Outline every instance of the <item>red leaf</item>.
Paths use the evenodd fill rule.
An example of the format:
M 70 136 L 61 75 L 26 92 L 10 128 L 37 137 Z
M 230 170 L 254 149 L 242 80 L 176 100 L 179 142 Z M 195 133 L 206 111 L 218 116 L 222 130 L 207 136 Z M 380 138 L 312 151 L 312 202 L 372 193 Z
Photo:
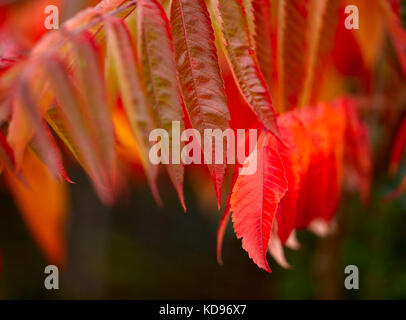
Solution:
M 322 79 L 326 67 L 331 59 L 331 52 L 333 48 L 335 39 L 335 35 L 337 28 L 339 14 L 339 10 L 341 5 L 341 1 L 317 0 L 310 4 L 312 7 L 309 14 L 309 19 L 311 22 L 309 28 L 309 52 L 306 67 L 306 77 L 299 102 L 299 106 L 305 106 L 309 104 L 309 102 L 313 104 L 317 100 L 315 96 L 320 89 L 318 87 Z
M 340 101 L 338 101 L 332 105 L 324 104 L 322 108 L 324 120 L 329 139 L 329 151 L 328 162 L 330 177 L 328 185 L 326 205 L 323 215 L 321 217 L 325 222 L 330 222 L 336 211 L 341 194 L 341 190 L 343 175 L 344 149 L 345 143 L 345 134 L 346 122 L 345 113 Z
M 223 240 L 226 229 L 229 219 L 231 213 L 230 209 L 231 205 L 231 199 L 232 193 L 231 191 L 226 202 L 227 204 L 224 212 L 220 220 L 218 229 L 217 234 L 217 260 L 220 265 L 223 265 L 222 256 L 222 248 Z M 242 164 L 238 163 L 234 166 L 234 171 L 232 179 L 231 190 L 233 190 L 237 179 L 239 175 L 240 169 L 242 169 Z M 250 141 L 249 132 L 247 132 L 245 136 L 245 153 L 249 153 L 255 150 L 249 150 L 251 145 L 250 146 Z M 262 124 L 257 123 L 249 129 L 254 129 L 258 130 L 258 127 L 262 127 Z M 236 141 L 240 146 L 237 148 L 242 148 L 241 141 Z
M 36 148 L 36 152 L 44 163 L 48 168 L 55 179 L 57 179 L 61 176 L 67 178 L 66 172 L 63 168 L 61 156 L 52 136 L 45 122 L 42 118 L 40 107 L 36 102 L 28 83 L 26 79 L 20 79 L 17 86 L 17 92 L 20 100 L 20 104 L 23 108 L 34 130 L 34 143 Z
M 300 118 L 309 133 L 311 141 L 311 146 L 310 161 L 307 169 L 302 176 L 301 185 L 298 202 L 298 209 L 296 221 L 296 228 L 300 230 L 306 228 L 312 220 L 323 215 L 326 205 L 326 200 L 328 197 L 328 188 L 331 174 L 328 163 L 329 153 L 329 136 L 324 121 L 322 109 L 318 107 L 311 109 L 310 108 L 301 110 Z
M 233 213 L 232 218 L 236 234 L 239 239 L 242 238 L 242 246 L 248 252 L 251 259 L 261 268 L 269 272 L 272 272 L 266 260 L 266 255 L 272 227 L 278 205 L 288 189 L 288 183 L 286 179 L 283 164 L 276 148 L 276 142 L 273 136 L 269 133 L 263 132 L 258 140 L 257 153 L 257 171 L 252 175 L 239 175 L 234 186 L 230 202 L 230 209 Z M 251 155 L 246 159 L 246 163 L 253 160 L 255 153 L 251 153 Z
M 84 167 L 91 179 L 96 191 L 103 202 L 110 205 L 114 199 L 112 187 L 108 178 L 108 173 L 102 163 L 106 160 L 101 157 L 92 131 L 84 114 L 79 93 L 74 83 L 70 77 L 67 65 L 56 56 L 51 56 L 47 58 L 46 66 L 46 70 L 50 80 L 62 121 L 72 136 L 74 141 L 78 148 Z
M 260 70 L 254 48 L 251 42 L 246 13 L 240 0 L 222 0 L 218 2 L 222 21 L 222 32 L 228 62 L 235 78 L 243 95 L 252 109 L 258 116 L 264 125 L 277 136 L 279 136 L 272 99 L 266 82 Z
M 273 77 L 273 73 L 276 72 L 276 26 L 272 25 L 272 20 L 271 9 L 276 9 L 271 6 L 270 0 L 254 0 L 252 2 L 255 24 L 255 49 L 260 69 L 268 86 L 272 91 Z
M 222 79 L 220 73 L 217 54 L 214 42 L 214 34 L 207 8 L 203 0 L 173 0 L 171 10 L 171 22 L 178 72 L 185 103 L 192 126 L 202 134 L 204 129 L 215 129 L 226 130 L 229 126 L 229 113 Z M 208 165 L 209 169 L 214 181 L 218 203 L 220 208 L 221 188 L 226 166 L 224 160 L 224 164 Z
M 310 24 L 309 15 L 310 0 L 280 0 L 279 5 L 278 36 L 278 67 L 279 93 L 279 109 L 284 110 L 288 110 L 297 106 L 299 101 L 299 96 L 304 85 L 306 74 L 307 58 L 309 45 L 307 32 Z
M 284 245 L 295 226 L 295 223 L 297 211 L 297 203 L 299 195 L 300 180 L 302 171 L 300 160 L 299 157 L 308 157 L 309 150 L 303 148 L 309 145 L 305 138 L 307 134 L 303 126 L 293 112 L 289 112 L 281 115 L 278 119 L 278 123 L 282 139 L 285 145 L 278 143 L 278 150 L 284 165 L 286 177 L 288 182 L 288 190 L 285 196 L 281 201 L 277 211 L 276 217 L 278 222 L 278 235 L 282 245 Z M 298 143 L 305 143 L 301 150 L 298 146 Z M 299 134 L 301 137 L 302 141 L 297 138 Z
M 171 149 L 173 148 L 172 139 L 172 127 L 173 121 L 179 121 L 181 132 L 184 128 L 184 116 L 182 106 L 182 99 L 180 93 L 180 86 L 177 75 L 176 64 L 171 32 L 168 19 L 161 5 L 154 0 L 144 1 L 139 2 L 138 13 L 138 17 L 139 25 L 138 30 L 142 51 L 143 70 L 147 84 L 147 91 L 157 119 L 160 127 L 168 131 Z M 167 159 L 169 164 L 166 167 L 171 180 L 178 194 L 181 204 L 186 212 L 186 207 L 184 201 L 183 191 L 184 169 L 182 164 L 172 163 L 171 159 Z M 178 145 L 178 150 L 171 151 L 180 153 L 183 146 L 182 142 Z
M 150 110 L 146 95 L 146 90 L 140 75 L 140 69 L 137 50 L 126 24 L 120 18 L 110 18 L 105 24 L 107 38 L 107 42 L 114 65 L 114 74 L 117 80 L 121 95 L 123 105 L 139 148 L 142 164 L 144 168 L 151 191 L 158 205 L 161 205 L 161 201 L 156 183 L 158 170 L 157 166 L 150 163 L 148 155 L 149 149 L 153 144 L 149 141 L 149 134 L 155 127 L 155 123 Z
M 398 15 L 394 12 L 389 2 L 384 0 L 379 0 L 379 4 L 380 8 L 384 14 L 388 28 L 389 34 L 392 40 L 395 49 L 398 56 L 399 61 L 401 65 L 404 77 L 406 78 L 406 30 L 403 29 L 401 22 Z

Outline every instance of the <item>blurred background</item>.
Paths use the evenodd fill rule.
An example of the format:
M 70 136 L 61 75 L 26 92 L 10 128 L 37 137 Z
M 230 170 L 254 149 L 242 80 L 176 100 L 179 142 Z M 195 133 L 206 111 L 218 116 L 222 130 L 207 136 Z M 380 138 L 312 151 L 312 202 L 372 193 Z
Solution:
M 66 230 L 67 248 L 67 264 L 60 272 L 60 290 L 50 292 L 44 288 L 44 269 L 48 263 L 33 239 L 5 186 L 0 183 L 0 299 L 31 298 L 68 299 L 128 298 L 141 299 L 322 299 L 406 299 L 406 195 L 390 202 L 384 200 L 385 196 L 400 183 L 400 178 L 406 174 L 406 166 L 404 162 L 396 180 L 387 177 L 388 156 L 394 131 L 381 133 L 378 125 L 379 119 L 371 117 L 369 121 L 374 143 L 374 172 L 370 205 L 363 207 L 357 194 L 344 191 L 337 218 L 338 226 L 335 234 L 322 239 L 307 231 L 297 233 L 301 248 L 296 251 L 286 249 L 287 260 L 293 267 L 289 270 L 282 269 L 274 260 L 270 260 L 272 275 L 261 270 L 249 259 L 229 224 L 224 242 L 223 251 L 224 267 L 216 262 L 216 232 L 221 213 L 215 208 L 213 187 L 206 184 L 207 179 L 195 172 L 186 172 L 185 197 L 188 210 L 185 215 L 169 180 L 162 176 L 159 185 L 165 208 L 158 208 L 144 182 L 132 188 L 123 201 L 111 208 L 104 207 L 99 201 L 82 170 L 74 166 L 69 168 L 69 175 L 76 183 L 70 186 L 70 206 Z M 32 11 L 28 11 L 26 19 L 13 20 L 13 14 L 22 8 L 42 1 L 10 1 L 0 0 L 0 28 L 15 22 L 14 34 L 6 35 L 18 39 L 19 45 L 28 50 L 43 33 L 42 24 L 29 18 Z M 344 287 L 344 270 L 347 265 L 357 265 L 360 275 L 360 289 L 348 291 Z M 62 21 L 84 7 L 98 1 L 59 1 L 64 7 Z M 393 131 L 399 124 L 401 112 L 392 115 Z M 5 33 L 0 31 L 0 36 L 5 37 Z
M 67 224 L 68 262 L 60 277 L 60 291 L 49 291 L 44 288 L 44 268 L 48 264 L 33 240 L 6 190 L 1 190 L 0 199 L 1 216 L 0 225 L 0 249 L 2 253 L 2 269 L 0 275 L 0 298 L 42 298 L 59 299 L 63 298 L 207 299 L 303 299 L 326 298 L 365 299 L 406 299 L 406 218 L 406 196 L 390 203 L 384 203 L 383 198 L 397 183 L 376 177 L 370 206 L 364 209 L 356 195 L 345 194 L 338 214 L 339 228 L 335 235 L 322 239 L 307 231 L 297 233 L 302 248 L 297 251 L 285 250 L 288 261 L 293 267 L 289 270 L 282 269 L 274 260 L 270 260 L 272 275 L 260 270 L 249 258 L 229 226 L 224 243 L 223 252 L 224 266 L 218 265 L 215 257 L 216 232 L 220 214 L 215 210 L 204 210 L 190 181 L 186 181 L 185 192 L 188 212 L 184 215 L 169 180 L 161 179 L 161 189 L 165 206 L 162 210 L 156 206 L 149 190 L 140 188 L 133 190 L 129 196 L 130 201 L 109 209 L 101 205 L 87 179 L 79 169 L 71 176 L 77 184 L 71 185 L 71 207 Z M 348 291 L 344 287 L 344 267 L 351 264 L 358 266 L 360 275 L 360 289 Z

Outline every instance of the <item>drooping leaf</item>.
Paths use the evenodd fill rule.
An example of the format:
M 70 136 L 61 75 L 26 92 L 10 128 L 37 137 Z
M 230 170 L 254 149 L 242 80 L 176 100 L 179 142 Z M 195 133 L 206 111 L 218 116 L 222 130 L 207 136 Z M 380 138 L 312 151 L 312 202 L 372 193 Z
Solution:
M 319 105 L 315 108 L 308 108 L 302 109 L 299 115 L 301 121 L 305 127 L 310 137 L 310 160 L 306 170 L 301 177 L 301 184 L 298 201 L 295 228 L 299 230 L 307 228 L 311 221 L 321 216 L 326 209 L 326 202 L 329 196 L 328 192 L 330 179 L 329 162 L 329 135 L 325 126 L 322 108 Z
M 45 119 L 52 129 L 62 141 L 67 148 L 72 154 L 79 164 L 85 168 L 85 164 L 84 163 L 78 147 L 74 141 L 72 136 L 64 122 L 63 117 L 60 110 L 56 107 L 51 107 L 44 116 Z
M 379 1 L 357 0 L 353 1 L 346 1 L 345 5 L 354 5 L 358 8 L 359 22 L 360 28 L 351 30 L 359 43 L 360 49 L 367 67 L 372 71 L 376 64 L 380 54 L 382 51 L 382 46 L 384 42 L 385 29 L 384 26 L 384 15 L 379 5 Z
M 246 163 L 250 161 L 255 161 L 253 157 L 257 157 L 257 165 L 256 172 L 252 175 L 244 175 L 240 173 L 233 188 L 230 203 L 230 209 L 232 213 L 232 218 L 235 231 L 238 238 L 242 238 L 242 246 L 248 253 L 251 259 L 261 268 L 269 272 L 271 271 L 266 260 L 266 254 L 273 224 L 278 204 L 285 194 L 288 188 L 288 182 L 286 179 L 283 164 L 276 148 L 275 139 L 270 133 L 262 132 L 258 142 L 257 150 L 246 159 Z
M 148 95 L 155 114 L 157 118 L 159 126 L 167 131 L 169 135 L 169 146 L 170 154 L 161 156 L 169 156 L 166 160 L 168 173 L 175 187 L 184 210 L 186 210 L 183 194 L 183 186 L 184 172 L 183 165 L 179 162 L 174 164 L 170 155 L 171 153 L 180 155 L 183 146 L 183 142 L 177 143 L 176 139 L 180 140 L 180 137 L 172 137 L 172 127 L 174 121 L 178 121 L 181 132 L 184 130 L 182 99 L 180 95 L 180 88 L 177 75 L 176 64 L 171 32 L 168 20 L 163 9 L 157 1 L 147 1 L 143 0 L 138 3 L 138 32 L 140 36 L 141 46 L 141 54 Z
M 228 64 L 222 50 L 218 50 L 219 56 L 221 72 L 224 82 L 230 116 L 230 126 L 233 130 L 240 129 L 247 129 L 251 128 L 254 124 L 258 122 L 257 116 L 248 104 L 246 100 L 243 96 Z
M 255 26 L 255 34 L 254 38 L 255 42 L 255 50 L 259 66 L 261 71 L 268 86 L 272 92 L 274 90 L 273 85 L 276 85 L 275 76 L 276 68 L 276 24 L 273 20 L 271 11 L 274 9 L 269 0 L 253 0 L 252 2 Z
M 286 177 L 288 182 L 288 190 L 280 203 L 276 214 L 276 218 L 278 222 L 278 234 L 281 244 L 284 245 L 295 226 L 295 223 L 297 211 L 297 205 L 299 194 L 301 175 L 303 169 L 299 158 L 306 157 L 307 151 L 303 145 L 301 150 L 297 143 L 306 143 L 305 138 L 306 133 L 303 126 L 292 112 L 288 112 L 281 115 L 278 119 L 278 124 L 280 129 L 282 140 L 284 144 L 279 143 L 278 148 L 285 170 Z M 296 141 L 298 134 L 302 135 L 301 137 L 302 141 Z
M 255 43 L 255 39 L 257 28 L 256 30 L 255 23 L 255 10 L 253 2 L 255 2 L 252 0 L 242 0 L 242 5 L 244 10 L 246 14 L 248 30 L 249 30 L 250 38 L 251 43 Z
M 73 182 L 69 177 L 65 170 L 63 163 L 62 157 L 59 150 L 57 145 L 53 138 L 52 134 L 47 125 L 45 121 L 43 121 L 44 126 L 45 130 L 45 134 L 48 136 L 50 145 L 48 147 L 53 149 L 51 152 L 55 153 L 56 157 L 56 159 L 55 159 L 58 172 L 58 177 L 62 178 L 66 181 L 70 183 L 74 183 Z M 34 135 L 33 139 L 30 141 L 29 146 L 36 156 L 45 164 L 45 160 L 43 160 L 47 157 L 41 152 L 41 148 L 39 146 L 38 136 Z
M 7 171 L 6 180 L 17 206 L 20 210 L 28 227 L 49 261 L 58 265 L 63 265 L 65 260 L 65 238 L 64 225 L 65 219 L 68 209 L 68 202 L 66 184 L 59 182 L 54 179 L 45 165 L 28 149 L 24 156 L 22 171 L 23 176 L 26 180 L 26 184 L 22 182 L 14 175 Z
M 299 106 L 304 106 L 309 104 L 309 102 L 313 102 L 314 91 L 314 87 L 317 86 L 320 80 L 320 74 L 322 74 L 326 64 L 331 55 L 330 54 L 333 47 L 338 20 L 339 12 L 341 1 L 333 0 L 311 0 L 309 11 L 309 20 L 313 22 L 309 24 L 308 37 L 308 53 L 306 65 L 306 73 L 303 90 L 299 99 Z
M 244 165 L 244 161 L 240 160 L 235 164 L 232 180 L 231 187 L 231 191 L 227 199 L 226 203 L 226 207 L 220 220 L 217 232 L 217 260 L 220 265 L 223 265 L 222 256 L 222 246 L 225 233 L 231 213 L 231 202 L 232 190 L 233 190 L 238 177 Z M 248 157 L 251 152 L 256 151 L 257 145 L 251 146 L 251 138 L 248 130 L 243 138 L 240 137 L 241 140 L 237 140 L 237 150 L 244 150 L 245 148 L 244 160 L 247 158 L 247 151 L 248 153 Z M 249 129 L 253 129 L 258 130 L 259 123 L 253 126 Z M 255 138 L 258 139 L 257 135 Z M 245 142 L 242 140 L 244 138 Z M 257 143 L 257 141 L 254 142 Z
M 69 75 L 66 65 L 58 58 L 54 56 L 49 56 L 46 61 L 46 71 L 49 78 L 51 86 L 55 96 L 60 117 L 75 144 L 78 148 L 83 165 L 90 177 L 101 200 L 110 204 L 113 200 L 113 191 L 109 179 L 109 172 L 106 171 L 103 165 L 104 159 L 101 159 L 98 147 L 95 141 L 96 138 L 93 133 L 89 124 L 89 120 L 85 116 L 86 112 L 83 112 L 83 103 L 77 90 Z
M 322 219 L 326 224 L 330 222 L 336 211 L 341 192 L 343 169 L 343 160 L 345 141 L 345 135 L 346 123 L 344 111 L 339 104 L 333 106 L 332 104 L 322 103 L 313 108 L 302 109 L 299 114 L 300 119 L 309 135 L 310 139 L 310 157 L 306 170 L 302 172 L 301 177 L 296 219 L 295 226 L 298 230 L 308 228 L 313 221 Z
M 399 18 L 392 9 L 389 2 L 384 0 L 379 0 L 378 3 L 380 9 L 384 15 L 386 24 L 400 63 L 401 65 L 404 77 L 406 78 L 406 30 L 402 26 L 401 22 Z
M 75 54 L 75 75 L 86 106 L 82 112 L 90 119 L 89 126 L 93 133 L 97 145 L 98 157 L 101 161 L 102 169 L 108 174 L 107 179 L 113 179 L 112 175 L 115 165 L 114 140 L 112 116 L 107 103 L 106 86 L 104 78 L 102 66 L 97 47 L 90 35 L 85 32 L 73 38 L 73 46 Z
M 223 82 L 220 73 L 216 48 L 214 42 L 214 33 L 204 0 L 173 0 L 171 11 L 171 22 L 178 73 L 185 103 L 192 126 L 203 135 L 205 129 L 219 129 L 224 132 L 229 126 L 229 115 Z M 207 165 L 214 180 L 219 207 L 220 205 L 221 188 L 225 171 L 225 160 L 223 164 Z M 213 141 L 212 150 L 215 150 Z
M 20 171 L 24 157 L 24 153 L 28 144 L 32 138 L 34 133 L 33 127 L 29 121 L 27 116 L 24 111 L 23 107 L 18 101 L 15 102 L 13 107 L 11 120 L 9 124 L 7 135 L 7 141 L 13 151 L 14 155 L 15 163 L 15 167 L 16 171 Z
M 111 47 L 112 60 L 114 61 L 115 70 L 124 107 L 134 135 L 138 144 L 143 166 L 153 194 L 157 202 L 161 203 L 156 184 L 157 171 L 157 167 L 151 164 L 148 157 L 150 144 L 149 137 L 150 132 L 156 127 L 147 101 L 145 89 L 140 79 L 140 70 L 138 58 L 134 43 L 130 36 L 128 29 L 123 21 L 117 18 L 109 18 L 106 22 L 107 45 Z
M 310 0 L 279 0 L 278 33 L 278 46 L 277 50 L 278 64 L 279 96 L 279 109 L 284 110 L 288 110 L 298 106 L 300 94 L 304 84 L 306 75 L 307 61 L 309 43 L 308 34 L 309 25 L 313 22 L 309 22 L 309 14 Z
M 329 152 L 328 163 L 330 175 L 327 192 L 328 196 L 323 214 L 320 218 L 328 223 L 332 220 L 337 209 L 341 193 L 341 189 L 343 177 L 344 155 L 344 149 L 346 145 L 345 137 L 346 123 L 345 111 L 342 105 L 341 101 L 335 101 L 334 104 L 323 104 L 322 109 L 324 121 L 329 139 Z
M 60 176 L 67 177 L 62 165 L 61 156 L 45 123 L 42 118 L 40 107 L 37 103 L 27 82 L 27 79 L 20 79 L 20 80 L 17 86 L 17 93 L 20 104 L 19 104 L 24 110 L 24 112 L 33 128 L 33 132 L 35 135 L 35 143 L 37 151 L 41 155 L 41 159 L 48 168 L 56 180 Z
M 250 106 L 256 113 L 267 128 L 273 132 L 276 136 L 279 136 L 275 118 L 275 114 L 269 90 L 262 74 L 259 68 L 257 58 L 252 44 L 250 38 L 249 30 L 247 24 L 247 18 L 241 0 L 219 0 L 219 9 L 222 21 L 222 31 L 227 59 L 230 65 L 230 67 L 242 93 Z

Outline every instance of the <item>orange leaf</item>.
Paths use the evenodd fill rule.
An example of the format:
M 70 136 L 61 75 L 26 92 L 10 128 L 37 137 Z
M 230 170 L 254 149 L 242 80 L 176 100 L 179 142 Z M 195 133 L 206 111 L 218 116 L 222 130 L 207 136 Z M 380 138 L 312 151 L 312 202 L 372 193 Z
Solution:
M 63 266 L 65 259 L 65 236 L 64 227 L 65 219 L 68 208 L 67 190 L 65 183 L 55 181 L 49 171 L 41 161 L 28 149 L 24 157 L 22 173 L 24 175 L 27 184 L 22 183 L 17 177 L 9 172 L 6 173 L 6 181 L 28 227 L 49 261 Z

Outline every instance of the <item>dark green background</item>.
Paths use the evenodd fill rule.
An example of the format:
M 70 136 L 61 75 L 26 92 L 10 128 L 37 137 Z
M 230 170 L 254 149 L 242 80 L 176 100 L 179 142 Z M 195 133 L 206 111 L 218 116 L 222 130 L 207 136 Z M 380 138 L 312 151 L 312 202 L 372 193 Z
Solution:
M 274 273 L 269 274 L 257 268 L 242 248 L 229 225 L 224 244 L 224 266 L 217 265 L 215 253 L 217 224 L 220 216 L 217 212 L 202 212 L 196 202 L 196 196 L 187 180 L 185 188 L 188 213 L 184 214 L 168 181 L 162 176 L 159 186 L 165 203 L 164 210 L 157 207 L 147 189 L 137 189 L 128 197 L 132 200 L 110 209 L 103 207 L 96 198 L 87 179 L 77 170 L 72 173 L 77 184 L 71 185 L 72 205 L 67 228 L 68 246 L 68 264 L 61 273 L 60 291 L 48 291 L 43 288 L 44 270 L 47 263 L 33 241 L 12 201 L 3 187 L 0 198 L 1 215 L 0 226 L 0 249 L 3 254 L 3 269 L 0 276 L 0 298 L 72 298 L 203 299 L 217 298 L 222 299 L 256 299 L 349 298 L 353 299 L 406 298 L 406 196 L 387 204 L 382 198 L 398 182 L 386 180 L 376 181 L 370 206 L 366 208 L 361 206 L 356 194 L 345 194 L 338 214 L 339 232 L 333 237 L 321 239 L 306 231 L 297 234 L 303 247 L 298 251 L 286 250 L 287 258 L 292 266 L 291 270 L 281 269 L 272 258 L 269 263 Z M 344 267 L 350 264 L 358 265 L 360 275 L 360 290 L 347 291 L 344 287 Z

